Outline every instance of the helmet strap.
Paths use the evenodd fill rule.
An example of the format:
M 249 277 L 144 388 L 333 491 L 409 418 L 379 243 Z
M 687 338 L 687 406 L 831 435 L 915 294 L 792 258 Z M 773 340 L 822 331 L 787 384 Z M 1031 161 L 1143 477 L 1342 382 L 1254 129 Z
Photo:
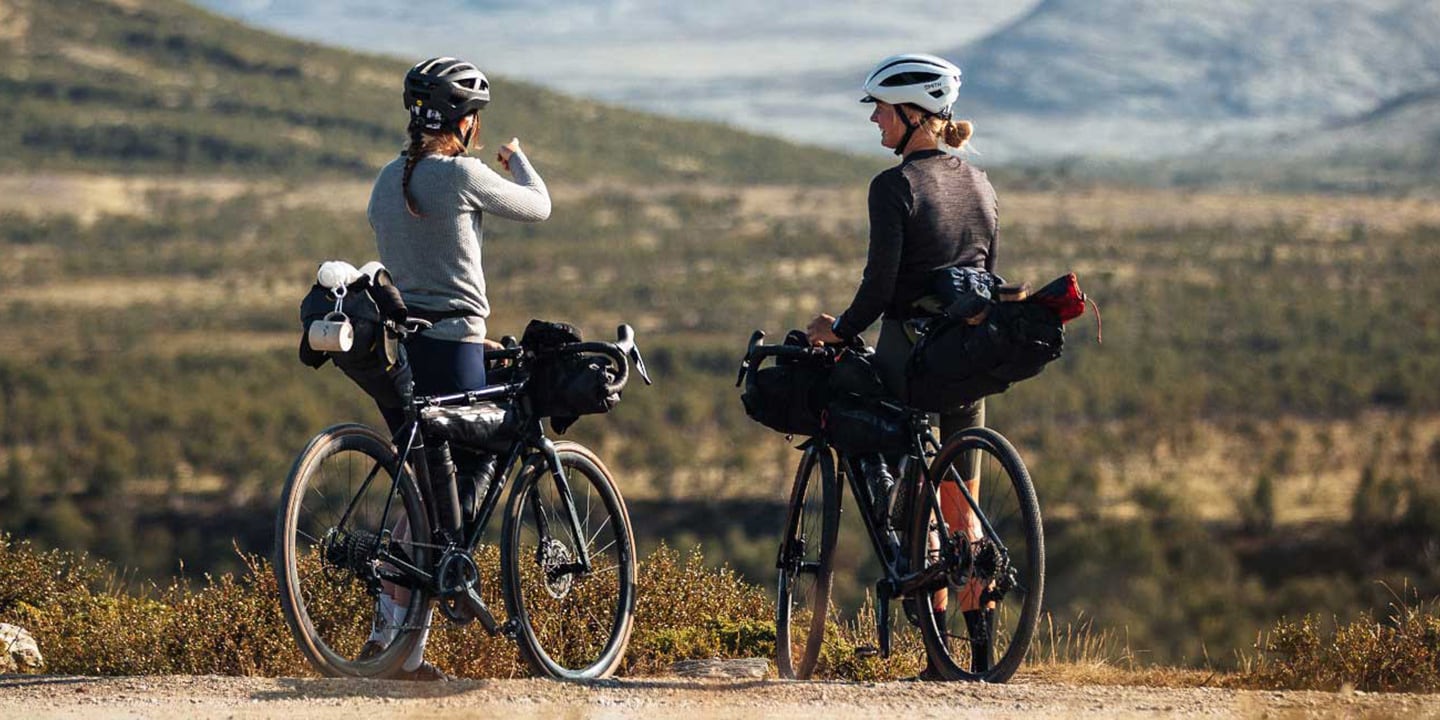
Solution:
M 472 112 L 458 119 L 454 125 L 456 137 L 461 141 L 465 154 L 471 150 L 471 144 L 475 136 L 479 124 L 477 112 Z M 462 133 L 459 128 L 461 122 L 466 116 L 472 119 L 469 129 Z
M 906 127 L 906 131 L 894 149 L 894 154 L 898 156 L 903 156 L 905 148 L 912 137 L 914 132 L 920 127 L 919 123 L 912 123 L 904 110 L 902 105 L 895 105 L 894 109 L 904 126 Z M 925 118 L 922 118 L 922 123 Z M 927 113 L 926 117 L 930 115 Z

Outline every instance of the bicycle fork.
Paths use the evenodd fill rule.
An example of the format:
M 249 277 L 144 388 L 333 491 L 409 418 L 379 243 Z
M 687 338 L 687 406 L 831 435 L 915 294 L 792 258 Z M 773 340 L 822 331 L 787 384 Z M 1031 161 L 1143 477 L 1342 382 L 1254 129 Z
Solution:
M 564 516 L 568 522 L 576 556 L 576 561 L 560 564 L 546 574 L 553 574 L 557 577 L 569 574 L 588 574 L 591 570 L 591 560 L 587 540 L 569 484 L 555 447 L 551 440 L 542 436 L 538 444 L 555 481 L 557 492 L 565 512 Z M 543 539 L 550 537 L 549 529 L 537 496 L 534 503 L 537 514 L 537 525 Z

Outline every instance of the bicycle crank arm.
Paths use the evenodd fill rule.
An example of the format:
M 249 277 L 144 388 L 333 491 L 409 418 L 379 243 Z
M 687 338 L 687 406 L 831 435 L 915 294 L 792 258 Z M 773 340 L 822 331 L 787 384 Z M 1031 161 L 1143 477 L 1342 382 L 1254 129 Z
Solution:
M 879 654 L 882 659 L 890 658 L 891 650 L 891 636 L 889 619 L 891 600 L 889 583 L 885 580 L 877 582 L 876 589 L 877 597 L 875 611 Z
M 877 583 L 877 587 L 884 587 L 889 597 L 909 597 L 919 594 L 926 594 L 946 587 L 948 583 L 947 577 L 949 570 L 945 563 L 937 563 L 926 568 L 922 571 L 893 580 L 883 580 Z
M 459 596 L 460 600 L 480 623 L 487 633 L 492 636 L 502 634 L 502 628 L 475 589 L 472 587 Z

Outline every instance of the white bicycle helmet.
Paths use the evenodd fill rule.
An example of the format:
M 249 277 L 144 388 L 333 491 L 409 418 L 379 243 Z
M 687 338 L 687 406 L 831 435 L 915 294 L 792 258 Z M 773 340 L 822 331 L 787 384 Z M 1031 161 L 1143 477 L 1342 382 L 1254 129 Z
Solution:
M 872 102 L 879 100 L 892 104 L 913 104 L 934 115 L 948 118 L 951 107 L 957 98 L 961 82 L 961 69 L 951 62 L 934 55 L 911 53 L 886 57 L 869 73 L 862 87 L 866 95 L 860 102 Z

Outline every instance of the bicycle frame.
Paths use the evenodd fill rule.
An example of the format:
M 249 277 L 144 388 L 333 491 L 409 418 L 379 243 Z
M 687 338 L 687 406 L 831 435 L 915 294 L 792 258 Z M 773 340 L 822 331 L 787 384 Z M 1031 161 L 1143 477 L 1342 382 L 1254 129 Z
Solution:
M 380 527 L 384 528 L 376 557 L 380 562 L 375 572 L 379 579 L 403 587 L 426 590 L 439 597 L 458 595 L 491 635 L 511 632 L 513 620 L 500 625 L 477 594 L 440 586 L 444 563 L 458 551 L 468 555 L 477 546 L 497 507 L 508 479 L 522 462 L 533 463 L 537 454 L 552 476 L 565 509 L 565 525 L 578 558 L 555 569 L 555 573 L 589 573 L 592 568 L 589 550 L 585 543 L 578 513 L 570 487 L 553 442 L 544 433 L 540 417 L 530 417 L 523 432 L 501 456 L 492 480 L 480 504 L 476 521 L 463 538 L 455 538 L 439 525 L 441 498 L 435 498 L 425 454 L 411 452 L 425 445 L 418 411 L 425 406 L 469 405 L 490 400 L 520 399 L 524 389 L 524 383 L 509 383 L 452 395 L 416 398 L 406 420 L 391 439 L 398 450 L 394 467 L 385 468 L 391 472 L 391 488 L 381 515 Z M 432 527 L 430 546 L 442 550 L 431 568 L 421 568 L 391 550 L 390 518 L 399 483 L 407 463 L 411 466 Z M 364 480 L 338 524 L 343 527 L 357 501 L 362 497 L 381 468 L 377 462 Z M 542 535 L 549 535 L 550 523 L 541 515 L 536 521 Z
M 894 531 L 879 524 L 874 513 L 865 510 L 859 513 L 883 570 L 883 576 L 876 584 L 876 619 L 880 656 L 890 656 L 889 606 L 891 599 L 922 596 L 945 587 L 949 576 L 961 562 L 968 563 L 968 554 L 962 561 L 954 550 L 956 540 L 945 524 L 938 495 L 933 489 L 939 487 L 939 478 L 931 478 L 927 460 L 938 454 L 940 447 L 932 432 L 928 415 L 911 412 L 912 439 L 910 452 L 903 456 L 896 475 L 895 493 L 906 483 L 911 487 L 908 506 L 902 509 L 900 517 L 911 518 L 918 512 L 929 513 L 940 522 L 939 550 L 942 561 L 920 570 L 910 570 L 906 549 L 893 535 Z M 862 508 L 874 507 L 877 499 L 859 467 L 858 459 L 836 449 L 838 473 L 848 479 L 852 494 Z M 998 535 L 976 501 L 965 482 L 958 482 L 959 489 L 975 516 L 980 519 L 985 535 L 1003 548 Z M 823 437 L 814 437 L 801 447 L 827 451 L 831 447 Z M 885 523 L 892 523 L 896 508 L 887 500 L 889 510 L 885 515 Z M 909 538 L 909 542 L 927 542 L 927 539 Z M 923 487 L 932 488 L 931 492 L 920 492 Z

